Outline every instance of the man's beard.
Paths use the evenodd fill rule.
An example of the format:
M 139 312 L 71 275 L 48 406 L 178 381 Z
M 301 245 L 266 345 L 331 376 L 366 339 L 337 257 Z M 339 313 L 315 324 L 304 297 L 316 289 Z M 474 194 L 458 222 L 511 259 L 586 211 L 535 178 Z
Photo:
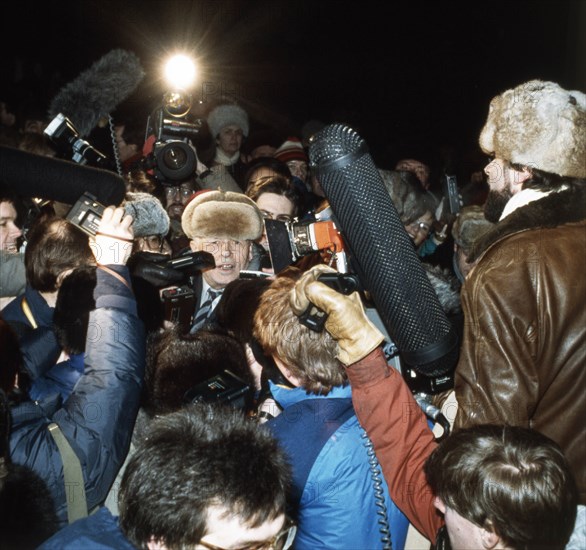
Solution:
M 506 188 L 501 191 L 489 191 L 487 198 L 484 205 L 484 216 L 489 222 L 496 223 L 499 221 L 506 205 L 513 195 L 509 189 Z

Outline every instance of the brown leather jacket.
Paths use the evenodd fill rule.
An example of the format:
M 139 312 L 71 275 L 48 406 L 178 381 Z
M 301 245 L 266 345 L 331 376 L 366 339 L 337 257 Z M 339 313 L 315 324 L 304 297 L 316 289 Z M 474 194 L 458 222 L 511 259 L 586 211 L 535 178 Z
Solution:
M 462 291 L 462 303 L 465 319 L 463 343 L 455 377 L 455 391 L 459 406 L 454 428 L 483 423 L 503 423 L 533 428 L 550 437 L 560 445 L 571 465 L 580 490 L 580 502 L 586 505 L 586 186 L 579 186 L 553 194 L 518 209 L 501 221 L 485 237 L 477 253 L 478 263 L 467 278 Z

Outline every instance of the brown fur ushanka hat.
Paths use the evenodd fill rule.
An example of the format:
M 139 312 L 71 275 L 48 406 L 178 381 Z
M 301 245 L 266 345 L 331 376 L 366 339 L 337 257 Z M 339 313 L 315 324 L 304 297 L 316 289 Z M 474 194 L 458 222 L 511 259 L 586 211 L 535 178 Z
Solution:
M 241 240 L 256 240 L 261 237 L 263 228 L 263 218 L 261 212 L 253 201 L 244 194 L 228 191 L 215 190 L 211 191 L 202 191 L 196 194 L 186 207 L 182 215 L 182 229 L 191 240 L 196 237 Z
M 537 80 L 532 80 L 507 91 L 493 98 L 490 105 L 488 118 L 480 134 L 479 143 L 484 152 L 508 161 L 567 177 L 586 178 L 586 94 L 579 91 L 566 91 L 556 83 Z

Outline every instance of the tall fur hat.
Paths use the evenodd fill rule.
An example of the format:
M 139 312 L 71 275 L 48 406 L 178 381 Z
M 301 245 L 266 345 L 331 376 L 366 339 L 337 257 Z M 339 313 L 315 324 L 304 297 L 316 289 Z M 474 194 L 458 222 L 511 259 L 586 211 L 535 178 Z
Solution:
M 261 237 L 263 228 L 263 218 L 261 212 L 253 201 L 242 193 L 218 190 L 207 190 L 198 192 L 187 205 L 182 215 L 182 229 L 190 239 L 197 237 L 242 240 L 256 240 Z
M 480 134 L 479 143 L 484 152 L 505 160 L 535 168 L 547 172 L 569 177 L 586 178 L 586 96 L 583 92 L 563 90 L 557 83 L 533 80 L 506 91 L 492 99 L 487 120 Z
M 160 200 L 149 193 L 137 192 L 127 192 L 124 207 L 126 214 L 130 214 L 134 219 L 132 227 L 135 237 L 140 237 L 152 235 L 167 235 L 170 225 L 170 220 L 168 215 Z
M 249 133 L 249 122 L 247 113 L 240 106 L 233 104 L 224 104 L 216 107 L 210 111 L 207 118 L 207 122 L 211 132 L 212 136 L 216 137 L 223 128 L 230 125 L 235 125 L 242 129 L 243 135 L 246 137 Z

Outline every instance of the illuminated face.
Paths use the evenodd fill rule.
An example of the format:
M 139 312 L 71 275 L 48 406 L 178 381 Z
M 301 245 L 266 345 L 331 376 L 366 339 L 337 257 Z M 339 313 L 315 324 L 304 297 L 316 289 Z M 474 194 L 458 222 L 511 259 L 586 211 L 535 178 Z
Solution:
M 190 243 L 191 251 L 205 251 L 211 253 L 214 258 L 216 266 L 214 269 L 207 270 L 202 273 L 204 279 L 212 289 L 223 289 L 231 282 L 239 278 L 240 271 L 246 269 L 250 261 L 250 253 L 251 247 L 249 241 L 244 241 L 215 238 L 200 238 L 196 237 Z
M 267 192 L 260 195 L 256 202 L 257 205 L 264 219 L 271 219 L 281 221 L 291 221 L 293 217 L 295 206 L 287 197 L 274 193 Z M 263 227 L 263 234 L 260 244 L 268 251 L 268 243 L 266 235 L 266 231 Z
M 173 186 L 165 186 L 165 208 L 170 217 L 170 218 L 180 220 L 185 207 L 195 192 L 193 182 L 184 182 L 179 185 Z
M 5 201 L 0 203 L 0 250 L 7 252 L 14 253 L 18 253 L 17 244 L 17 239 L 22 236 L 22 231 L 16 226 L 15 222 L 17 215 L 16 210 L 11 202 Z
M 269 520 L 257 527 L 251 527 L 247 525 L 237 516 L 231 515 L 222 507 L 216 506 L 209 509 L 206 529 L 207 533 L 202 539 L 202 544 L 197 548 L 211 548 L 236 549 L 261 547 L 276 536 L 281 530 L 285 523 L 285 516 L 281 515 L 273 520 Z
M 301 179 L 304 183 L 307 179 L 308 173 L 308 166 L 307 162 L 300 160 L 291 160 L 286 163 L 290 170 L 292 175 L 297 177 Z
M 416 248 L 418 248 L 425 240 L 431 230 L 434 218 L 432 213 L 429 211 L 410 224 L 403 226 L 413 241 Z
M 228 125 L 220 130 L 216 142 L 219 148 L 228 156 L 232 156 L 240 150 L 243 138 L 243 131 L 238 125 Z

